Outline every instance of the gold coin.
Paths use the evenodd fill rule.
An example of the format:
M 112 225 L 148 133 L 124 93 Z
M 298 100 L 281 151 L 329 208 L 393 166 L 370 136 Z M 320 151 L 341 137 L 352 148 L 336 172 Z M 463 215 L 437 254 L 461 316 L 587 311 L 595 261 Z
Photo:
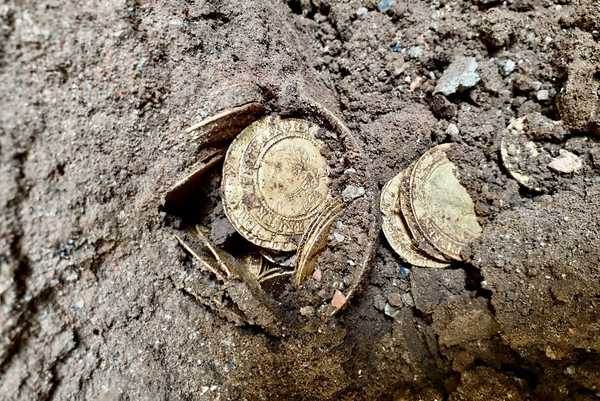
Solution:
M 336 218 L 342 211 L 342 201 L 335 199 L 331 199 L 318 215 L 312 221 L 307 228 L 298 247 L 298 257 L 294 273 L 294 282 L 296 286 L 300 286 L 309 275 L 312 275 L 316 267 L 317 257 L 319 253 L 327 244 L 331 226 Z
M 224 161 L 222 185 L 223 204 L 225 213 L 236 230 L 249 241 L 261 247 L 283 251 L 296 250 L 299 239 L 313 218 L 324 206 L 329 195 L 328 161 L 319 153 L 322 143 L 315 138 L 318 126 L 307 121 L 298 119 L 282 119 L 278 117 L 266 117 L 245 128 L 234 140 L 229 147 Z
M 226 109 L 195 124 L 187 129 L 185 133 L 191 133 L 198 131 L 195 135 L 195 140 L 204 145 L 227 142 L 234 138 L 240 131 L 258 119 L 265 111 L 264 105 L 257 103 L 248 103 L 241 105 Z
M 422 267 L 442 268 L 450 264 L 443 262 L 434 260 L 422 252 L 414 245 L 401 213 L 399 206 L 399 195 L 401 182 L 406 172 L 402 171 L 386 183 L 381 192 L 380 207 L 382 214 L 382 226 L 383 232 L 389 244 L 394 250 L 403 260 L 412 265 Z
M 415 249 L 435 260 L 445 263 L 449 262 L 449 258 L 432 245 L 421 231 L 417 223 L 412 206 L 410 191 L 410 177 L 414 168 L 415 162 L 406 169 L 404 171 L 400 178 L 400 186 L 398 191 L 399 207 L 410 238 Z
M 410 191 L 412 208 L 419 229 L 430 243 L 437 249 L 452 259 L 461 260 L 461 250 L 471 241 L 479 237 L 482 231 L 475 214 L 473 201 L 465 189 L 458 180 L 455 174 L 456 166 L 447 158 L 446 152 L 452 145 L 440 145 L 429 150 L 416 162 L 410 177 Z

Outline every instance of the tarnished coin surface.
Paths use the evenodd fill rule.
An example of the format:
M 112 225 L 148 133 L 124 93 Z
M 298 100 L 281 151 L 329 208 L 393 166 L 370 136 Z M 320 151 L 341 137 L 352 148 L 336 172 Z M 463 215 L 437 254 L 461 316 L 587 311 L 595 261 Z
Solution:
M 222 185 L 223 204 L 225 213 L 236 230 L 249 241 L 261 247 L 283 251 L 296 250 L 299 239 L 314 216 L 322 209 L 329 195 L 328 161 L 319 153 L 322 143 L 314 137 L 319 126 L 304 120 L 296 119 L 282 119 L 274 115 L 257 121 L 242 131 L 229 146 L 224 163 Z
M 468 243 L 481 235 L 482 230 L 477 220 L 473 202 L 466 190 L 460 183 L 455 174 L 456 167 L 448 158 L 445 152 L 449 149 L 451 145 L 440 145 L 429 150 L 416 162 L 410 177 L 410 191 L 412 208 L 419 229 L 434 247 L 452 259 L 461 260 L 461 251 Z
M 380 206 L 382 214 L 382 228 L 385 236 L 392 248 L 403 260 L 412 265 L 422 267 L 442 268 L 448 266 L 448 263 L 437 261 L 427 256 L 414 245 L 403 217 L 402 218 L 400 207 L 399 193 L 402 180 L 405 175 L 405 170 L 401 172 L 388 181 L 381 191 Z
M 417 223 L 415 214 L 413 210 L 410 192 L 410 180 L 415 164 L 415 162 L 408 167 L 400 177 L 400 189 L 398 193 L 399 205 L 409 236 L 412 241 L 414 247 L 426 255 L 441 262 L 446 263 L 450 261 L 448 257 L 432 245 L 421 230 Z

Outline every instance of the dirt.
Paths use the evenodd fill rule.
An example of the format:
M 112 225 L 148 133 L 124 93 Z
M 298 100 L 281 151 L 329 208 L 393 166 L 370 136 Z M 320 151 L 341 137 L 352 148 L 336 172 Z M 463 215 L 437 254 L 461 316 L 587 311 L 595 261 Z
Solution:
M 599 117 L 600 4 L 595 0 L 431 1 L 397 0 L 383 13 L 375 0 L 142 1 L 138 0 L 82 1 L 75 6 L 63 0 L 22 1 L 6 0 L 0 10 L 0 400 L 302 400 L 594 400 L 600 398 L 600 288 L 600 154 Z M 297 291 L 284 284 L 261 292 L 237 278 L 224 283 L 201 269 L 177 243 L 175 233 L 200 246 L 184 231 L 196 222 L 208 228 L 211 239 L 234 253 L 243 251 L 243 241 L 226 222 L 219 196 L 219 165 L 207 172 L 197 193 L 188 194 L 185 207 L 167 208 L 164 194 L 205 155 L 226 145 L 223 140 L 207 149 L 184 129 L 240 101 L 240 97 L 264 102 L 264 113 L 305 118 L 320 124 L 336 193 L 351 187 L 365 189 L 356 202 L 349 202 L 318 264 L 319 273 Z M 379 232 L 378 199 L 382 185 L 431 147 L 442 142 L 459 144 L 450 156 L 474 202 L 484 234 L 465 251 L 466 261 L 444 269 L 422 269 L 403 264 Z M 536 129 L 527 135 L 551 157 L 566 149 L 583 160 L 581 171 L 557 174 L 537 165 L 530 171 L 544 181 L 544 191 L 533 191 L 517 183 L 502 164 L 498 147 L 504 130 L 512 119 L 532 115 L 562 123 L 563 131 Z M 480 82 L 472 88 L 446 96 L 433 94 L 437 82 L 451 62 L 459 57 L 476 57 Z M 330 317 L 335 290 L 353 294 L 343 309 Z M 254 82 L 259 89 L 238 96 L 228 88 L 240 82 Z M 342 120 L 351 130 L 346 133 L 330 115 Z

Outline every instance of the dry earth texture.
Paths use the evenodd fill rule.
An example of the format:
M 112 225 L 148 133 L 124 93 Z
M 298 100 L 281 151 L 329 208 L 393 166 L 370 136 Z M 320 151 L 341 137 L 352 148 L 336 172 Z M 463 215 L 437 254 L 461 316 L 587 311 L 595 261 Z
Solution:
M 600 2 L 593 0 L 346 0 L 2 0 L 0 8 L 0 400 L 450 400 L 600 400 Z M 172 214 L 164 204 L 165 193 L 206 151 L 184 129 L 221 109 L 225 100 L 210 95 L 242 79 L 259 83 L 268 113 L 318 120 L 306 97 L 316 99 L 350 127 L 358 152 L 351 158 L 347 147 L 332 148 L 328 156 L 339 189 L 352 185 L 361 207 L 347 211 L 319 261 L 322 280 L 310 279 L 301 291 L 280 293 L 286 323 L 266 315 L 240 282 L 222 283 L 202 270 L 173 237 L 197 221 L 212 228 L 211 237 L 224 242 L 241 240 L 228 228 L 218 196 L 219 174 L 213 175 L 202 187 L 208 194 L 196 207 L 204 213 L 194 221 Z M 403 263 L 379 233 L 368 230 L 380 220 L 374 204 L 384 184 L 428 149 L 440 143 L 457 143 L 450 157 L 459 168 L 460 180 L 472 196 L 483 234 L 466 252 L 466 261 L 444 269 L 415 268 Z M 499 149 L 503 131 L 514 118 L 528 117 L 528 137 L 549 159 L 570 151 L 582 165 L 576 172 L 555 172 L 536 159 L 514 167 L 535 177 L 539 191 L 520 185 L 502 163 Z M 333 318 L 322 317 L 335 290 L 348 290 L 359 256 L 368 256 L 370 243 L 375 250 L 353 299 Z

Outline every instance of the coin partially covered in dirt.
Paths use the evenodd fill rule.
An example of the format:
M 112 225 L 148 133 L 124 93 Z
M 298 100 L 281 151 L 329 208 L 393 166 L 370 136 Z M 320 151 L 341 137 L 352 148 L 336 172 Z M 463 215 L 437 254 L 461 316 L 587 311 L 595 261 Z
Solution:
M 500 145 L 500 151 L 503 164 L 512 177 L 522 185 L 532 190 L 540 192 L 544 190 L 543 176 L 548 174 L 546 166 L 552 161 L 550 155 L 545 152 L 539 145 L 529 139 L 526 134 L 529 124 L 528 119 L 534 116 L 526 116 L 524 117 L 512 120 L 503 133 Z
M 410 177 L 415 166 L 415 162 L 406 169 L 400 179 L 400 190 L 398 193 L 398 198 L 400 201 L 400 209 L 409 234 L 414 246 L 421 251 L 435 259 L 444 262 L 449 262 L 450 260 L 442 253 L 429 243 L 429 241 L 421 231 L 418 225 L 415 217 L 415 213 L 412 208 L 410 192 Z
M 380 206 L 382 214 L 382 228 L 385 236 L 392 248 L 403 260 L 412 265 L 422 267 L 430 267 L 439 268 L 448 266 L 448 263 L 435 260 L 426 255 L 414 245 L 400 209 L 400 203 L 399 194 L 402 180 L 405 176 L 405 170 L 401 172 L 388 181 L 381 191 Z
M 410 193 L 412 208 L 419 230 L 434 247 L 449 257 L 456 260 L 462 260 L 461 251 L 468 243 L 481 235 L 482 229 L 478 222 L 474 209 L 474 203 L 464 187 L 459 182 L 455 174 L 456 166 L 447 158 L 446 152 L 452 145 L 440 145 L 429 150 L 416 162 L 410 177 Z
M 326 246 L 331 226 L 335 219 L 342 211 L 343 206 L 341 200 L 332 199 L 310 223 L 300 242 L 297 262 L 294 273 L 294 284 L 299 287 L 309 275 L 313 274 L 316 265 L 319 252 Z
M 224 163 L 222 185 L 223 204 L 225 213 L 236 230 L 249 241 L 261 247 L 284 251 L 296 250 L 300 238 L 308 225 L 325 204 L 329 194 L 328 161 L 320 154 L 321 142 L 314 137 L 320 128 L 316 125 L 301 119 L 282 119 L 274 115 L 257 121 L 242 131 L 229 146 Z
M 232 78 L 233 83 L 224 83 L 209 94 L 209 117 L 208 117 L 186 129 L 186 133 L 194 133 L 195 140 L 202 144 L 225 143 L 231 141 L 243 129 L 262 116 L 266 111 L 261 89 L 252 79 L 237 76 Z
M 258 103 L 250 103 L 226 109 L 195 124 L 186 130 L 187 134 L 196 131 L 200 132 L 195 137 L 199 143 L 206 144 L 220 143 L 229 141 L 245 127 L 257 119 L 263 114 L 265 110 L 264 106 Z

